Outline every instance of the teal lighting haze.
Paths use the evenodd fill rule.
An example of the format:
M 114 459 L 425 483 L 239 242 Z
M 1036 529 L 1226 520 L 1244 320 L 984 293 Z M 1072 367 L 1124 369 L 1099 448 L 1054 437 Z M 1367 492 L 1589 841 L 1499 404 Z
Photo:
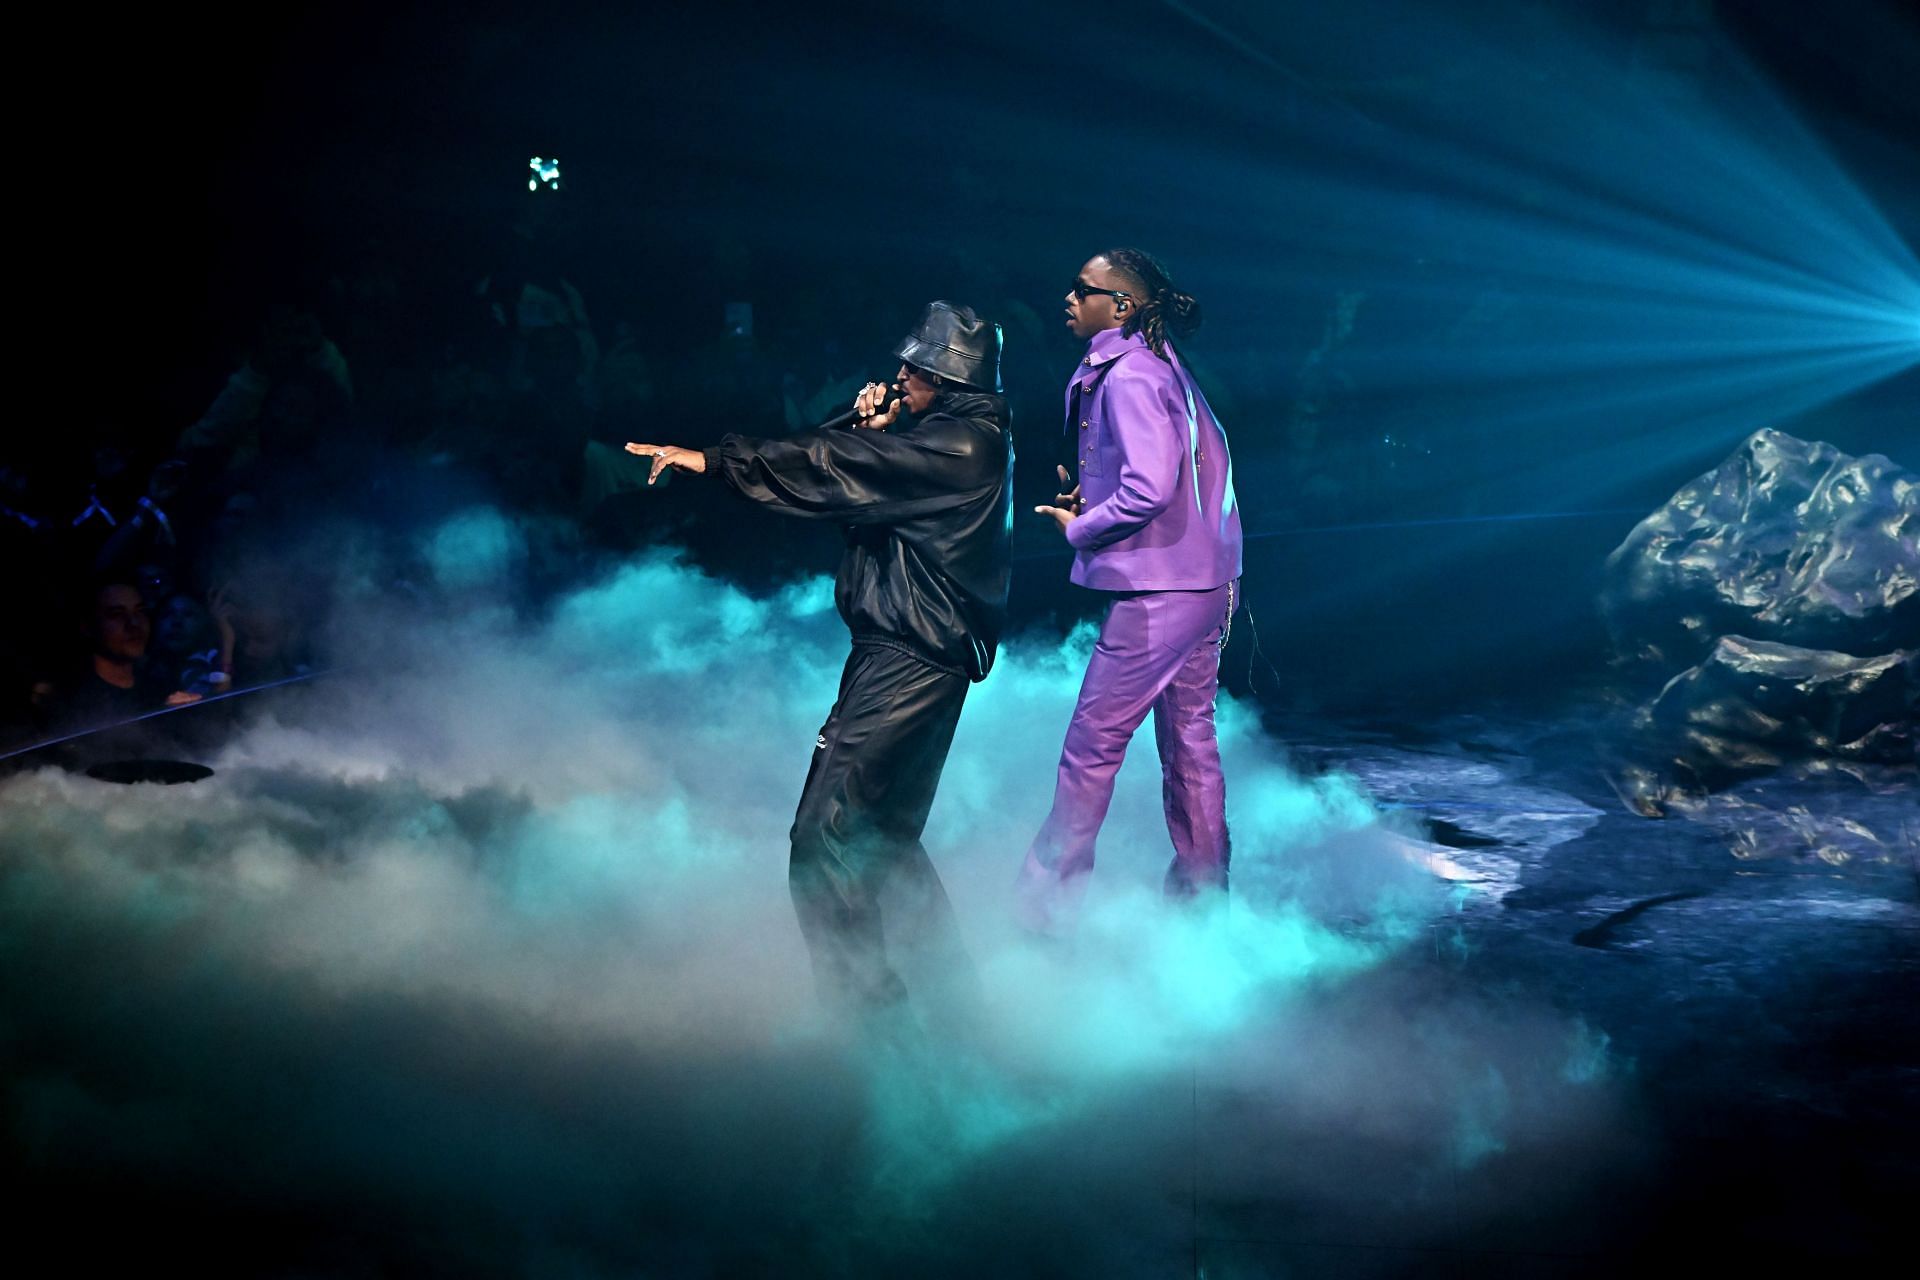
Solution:
M 1105 228 L 1087 239 L 1149 242 L 1207 308 L 1207 323 L 1186 349 L 1229 429 L 1249 532 L 1248 593 L 1264 620 L 1424 636 L 1417 657 L 1437 672 L 1487 649 L 1488 625 L 1427 626 L 1412 615 L 1440 606 L 1439 582 L 1472 584 L 1454 612 L 1499 611 L 1496 632 L 1518 670 L 1532 649 L 1590 630 L 1593 568 L 1637 519 L 1760 427 L 1776 427 L 1911 464 L 1920 454 L 1920 415 L 1877 384 L 1915 385 L 1920 278 L 1911 219 L 1899 229 L 1882 210 L 1920 208 L 1920 157 L 1911 134 L 1841 151 L 1729 33 L 1707 21 L 1677 32 L 1600 5 L 1425 4 L 1370 0 L 1342 6 L 1212 0 L 1163 6 L 1170 30 L 1138 68 L 1137 104 L 1180 94 L 1205 129 L 1177 132 L 1162 112 L 1130 111 L 1076 148 L 1086 207 L 1057 212 L 1069 222 Z M 1564 546 L 1566 572 L 1519 608 L 1498 581 L 1517 545 Z M 1356 524 L 1381 528 L 1366 552 L 1286 535 L 1286 530 Z M 1885 10 L 1889 47 L 1917 48 L 1912 17 Z M 1389 537 L 1391 525 L 1448 521 L 1444 537 Z M 1134 203 L 1115 212 L 1109 178 L 1125 174 Z M 1071 141 L 1028 131 L 1026 145 L 1067 151 Z M 1276 558 L 1320 565 L 1276 579 Z M 1081 51 L 1095 65 L 1120 54 L 1097 44 Z M 1858 172 L 1841 156 L 1880 158 Z
M 1555 509 L 1592 505 L 1597 491 L 1709 461 L 1759 426 L 1777 425 L 1919 363 L 1920 261 L 1830 149 L 1730 40 L 1709 26 L 1691 30 L 1684 66 L 1662 64 L 1656 30 L 1610 31 L 1534 6 L 1484 8 L 1364 2 L 1311 22 L 1304 6 L 1170 5 L 1200 22 L 1239 71 L 1210 80 L 1214 106 L 1242 117 L 1259 148 L 1207 147 L 1191 168 L 1218 167 L 1219 201 L 1196 202 L 1196 212 L 1233 210 L 1222 244 L 1243 250 L 1238 284 L 1296 300 L 1347 295 L 1358 312 L 1341 372 L 1349 402 L 1368 400 L 1384 433 L 1429 442 L 1462 430 L 1526 467 L 1497 477 L 1503 488 L 1525 483 Z M 1279 117 L 1279 99 L 1295 102 L 1298 125 Z
M 1087 915 L 1073 945 L 1039 944 L 1011 926 L 1012 877 L 1050 799 L 1051 768 L 1092 637 L 1017 637 L 968 701 L 926 836 L 980 977 L 981 1007 L 959 1026 L 920 1002 L 858 1028 L 823 1020 L 786 889 L 787 825 L 847 647 L 824 580 L 754 597 L 659 552 L 610 569 L 528 617 L 505 606 L 526 563 L 528 528 L 478 507 L 425 532 L 404 558 L 431 578 L 412 600 L 362 599 L 335 621 L 346 650 L 379 652 L 285 722 L 266 711 L 240 728 L 193 787 L 113 786 L 48 767 L 0 779 L 0 967 L 12 1035 L 41 1047 L 4 1095 L 11 1115 L 61 1167 L 106 1167 L 140 1184 L 236 1186 L 253 1206 L 406 1203 L 495 1266 L 448 1273 L 566 1274 L 539 1251 L 569 1247 L 643 1274 L 992 1274 L 999 1251 L 1072 1261 L 1100 1276 L 1161 1276 L 1192 1240 L 1189 1210 L 1163 1193 L 1201 1124 L 1234 1126 L 1233 1158 L 1209 1174 L 1207 1195 L 1229 1201 L 1287 1190 L 1354 1201 L 1411 1196 L 1436 1176 L 1486 1188 L 1490 1213 L 1514 1193 L 1495 1152 L 1575 1164 L 1626 1105 L 1603 1042 L 1546 1004 L 1429 991 L 1396 970 L 1410 953 L 1457 944 L 1459 912 L 1491 906 L 1493 885 L 1436 880 L 1404 814 L 1382 812 L 1355 776 L 1298 774 L 1249 708 L 1225 698 L 1219 716 L 1235 839 L 1235 898 L 1210 912 L 1164 904 L 1158 890 L 1168 851 L 1151 752 L 1123 770 Z M 1600 816 L 1571 797 L 1535 788 L 1530 804 L 1567 813 L 1556 839 L 1574 839 Z M 343 582 L 382 579 L 365 545 L 331 545 Z M 1298 1150 L 1330 1134 L 1342 1154 L 1332 1166 Z
M 1443 540 L 1411 538 L 1356 570 L 1332 566 L 1286 602 L 1295 617 L 1389 594 L 1411 579 L 1476 573 L 1519 540 L 1565 539 L 1572 564 L 1596 564 L 1635 520 L 1764 426 L 1911 463 L 1920 453 L 1920 421 L 1895 403 L 1919 364 L 1920 263 L 1913 250 L 1920 167 L 1912 136 L 1849 137 L 1788 93 L 1704 7 L 1543 4 L 1182 0 L 1102 24 L 1042 11 L 986 28 L 943 19 L 927 35 L 966 72 L 915 84 L 916 111 L 869 120 L 876 155 L 913 154 L 926 119 L 966 121 L 945 159 L 963 176 L 935 187 L 910 170 L 896 199 L 880 195 L 855 250 L 832 218 L 777 229 L 777 242 L 818 262 L 870 254 L 907 281 L 947 289 L 949 251 L 977 255 L 1054 330 L 1061 268 L 1110 243 L 1145 244 L 1203 304 L 1206 324 L 1184 349 L 1234 441 L 1237 483 L 1249 532 L 1472 517 L 1614 512 L 1593 518 L 1460 524 Z M 1066 335 L 1009 325 L 1008 362 L 1039 366 L 1030 384 L 1055 386 L 1077 352 Z M 1536 632 L 1592 625 L 1580 588 L 1504 624 Z M 1050 467 L 1058 402 L 1047 399 L 1018 420 L 1021 451 Z M 1890 48 L 1916 46 L 1911 16 L 1863 5 L 1849 30 L 1858 44 L 1880 13 Z M 781 71 L 780 90 L 847 106 L 849 93 L 796 66 Z M 1022 524 L 1020 554 L 1037 565 L 1060 548 L 1050 531 Z M 1260 600 L 1271 552 L 1249 556 L 1249 598 Z M 1885 75 L 1852 91 L 1892 94 Z M 1058 56 L 1036 62 L 1034 48 L 1051 40 Z

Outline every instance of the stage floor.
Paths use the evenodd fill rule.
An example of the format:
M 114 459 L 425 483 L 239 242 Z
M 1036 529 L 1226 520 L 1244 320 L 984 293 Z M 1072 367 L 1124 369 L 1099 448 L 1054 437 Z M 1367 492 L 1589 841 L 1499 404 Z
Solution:
M 1920 1180 L 1920 798 L 1913 769 L 1794 770 L 1747 782 L 1654 821 L 1629 813 L 1608 782 L 1607 752 L 1585 716 L 1550 719 L 1454 718 L 1415 724 L 1353 722 L 1293 732 L 1297 758 L 1364 778 L 1379 798 L 1419 812 L 1473 885 L 1456 918 L 1431 926 L 1433 945 L 1398 958 L 1437 999 L 1471 989 L 1490 999 L 1543 1000 L 1605 1034 L 1632 1097 L 1605 1174 L 1571 1180 L 1546 1152 L 1514 1150 L 1448 1179 L 1427 1180 L 1398 1207 L 1209 1203 L 1201 1164 L 1198 1227 L 1208 1275 L 1568 1275 L 1630 1259 L 1888 1258 Z
M 7 1149 L 24 1231 L 44 1231 L 79 1263 L 191 1257 L 202 1275 L 610 1275 L 1571 1276 L 1645 1263 L 1842 1260 L 1872 1267 L 1900 1248 L 1920 1177 L 1920 910 L 1915 889 L 1920 811 L 1912 769 L 1784 775 L 1753 781 L 1658 821 L 1631 815 L 1611 790 L 1592 715 L 1270 724 L 1301 775 L 1350 775 L 1435 846 L 1420 883 L 1446 900 L 1370 962 L 1319 970 L 1218 1036 L 1143 1052 L 1141 1068 L 1074 1092 L 1081 1064 L 1001 1059 L 922 1039 L 848 1049 L 815 1032 L 748 1042 L 718 1030 L 727 1001 L 805 1004 L 749 973 L 714 988 L 713 1015 L 637 1031 L 618 1020 L 637 970 L 540 969 L 558 927 L 537 919 L 520 940 L 455 936 L 322 938 L 411 890 L 405 880 L 268 930 L 268 946 L 246 931 L 279 891 L 259 865 L 234 876 L 233 911 L 209 908 L 205 838 L 141 864 L 77 878 L 78 843 L 52 862 L 10 851 L 3 872 Z M 218 782 L 262 811 L 345 812 L 361 781 L 241 784 L 239 767 Z M 165 794 L 77 779 L 10 782 L 111 832 L 117 806 Z M 417 847 L 524 814 L 508 800 L 483 795 L 397 829 Z M 302 892 L 343 894 L 330 835 L 318 831 L 287 861 L 333 868 Z M 1375 938 L 1376 921 L 1326 918 L 1326 938 Z M 198 823 L 217 825 L 223 791 L 193 790 Z M 456 878 L 425 900 L 451 906 Z

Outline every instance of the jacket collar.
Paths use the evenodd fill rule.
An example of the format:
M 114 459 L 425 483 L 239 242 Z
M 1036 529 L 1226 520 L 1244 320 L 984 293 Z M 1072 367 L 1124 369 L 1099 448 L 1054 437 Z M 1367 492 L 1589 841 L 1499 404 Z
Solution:
M 1003 428 L 1008 418 L 1006 397 L 996 393 L 979 392 L 970 388 L 963 390 L 944 390 L 938 393 L 926 413 L 925 417 L 946 416 L 962 419 L 982 420 L 996 429 Z
M 1123 337 L 1121 328 L 1113 328 L 1098 332 L 1089 340 L 1086 353 L 1083 358 L 1082 365 L 1099 368 L 1133 350 L 1148 349 L 1145 338 L 1137 332 L 1131 336 Z

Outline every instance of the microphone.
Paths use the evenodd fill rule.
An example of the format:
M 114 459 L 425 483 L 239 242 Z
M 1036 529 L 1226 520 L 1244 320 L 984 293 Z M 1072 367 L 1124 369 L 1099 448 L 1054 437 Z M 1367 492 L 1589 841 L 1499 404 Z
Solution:
M 822 423 L 814 429 L 822 431 L 839 429 L 851 426 L 861 416 L 859 410 L 855 407 Z M 887 390 L 897 395 L 903 389 L 897 384 L 888 383 Z

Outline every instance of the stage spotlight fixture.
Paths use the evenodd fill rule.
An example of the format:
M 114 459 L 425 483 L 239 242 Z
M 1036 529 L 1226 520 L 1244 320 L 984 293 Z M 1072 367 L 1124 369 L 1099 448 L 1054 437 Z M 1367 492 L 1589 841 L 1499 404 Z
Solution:
M 536 192 L 542 189 L 556 191 L 560 189 L 561 181 L 560 165 L 558 159 L 535 156 L 529 159 L 530 175 L 528 181 L 529 192 Z

